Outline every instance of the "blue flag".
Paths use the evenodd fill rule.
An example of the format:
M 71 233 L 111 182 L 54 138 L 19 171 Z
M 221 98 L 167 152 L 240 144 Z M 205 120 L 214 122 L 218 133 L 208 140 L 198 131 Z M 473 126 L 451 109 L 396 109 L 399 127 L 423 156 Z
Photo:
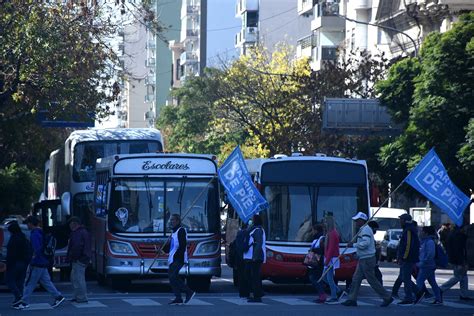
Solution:
M 229 156 L 219 170 L 218 175 L 221 182 L 224 187 L 230 202 L 243 222 L 247 223 L 252 216 L 268 206 L 267 202 L 254 185 L 246 167 L 246 165 L 239 146 L 237 146 Z
M 461 226 L 463 221 L 463 212 L 470 203 L 470 199 L 452 183 L 443 164 L 433 149 L 431 149 L 415 168 L 407 177 L 405 181 L 444 211 L 453 221 L 456 225 Z

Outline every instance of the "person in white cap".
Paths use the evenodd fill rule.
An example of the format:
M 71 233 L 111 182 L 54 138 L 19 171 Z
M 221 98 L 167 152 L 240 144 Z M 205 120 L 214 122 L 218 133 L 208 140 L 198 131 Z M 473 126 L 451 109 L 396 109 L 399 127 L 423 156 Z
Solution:
M 341 304 L 345 306 L 357 306 L 357 296 L 362 280 L 365 278 L 374 291 L 383 299 L 383 303 L 379 306 L 386 307 L 392 303 L 394 299 L 392 297 L 389 292 L 385 290 L 380 282 L 375 275 L 375 268 L 376 262 L 375 253 L 376 253 L 374 237 L 372 229 L 365 223 L 368 221 L 368 217 L 364 212 L 359 212 L 352 218 L 359 229 L 355 243 L 348 243 L 348 247 L 355 247 L 357 251 L 357 255 L 359 259 L 357 267 L 353 277 L 350 292 L 346 301 Z

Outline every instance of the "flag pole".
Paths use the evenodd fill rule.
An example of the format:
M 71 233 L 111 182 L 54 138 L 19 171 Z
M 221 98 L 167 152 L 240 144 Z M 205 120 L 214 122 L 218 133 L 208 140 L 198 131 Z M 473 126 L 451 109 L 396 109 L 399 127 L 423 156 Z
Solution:
M 389 195 L 381 204 L 378 208 L 371 216 L 364 225 L 359 228 L 358 232 L 357 232 L 346 246 L 342 252 L 330 266 L 326 269 L 318 280 L 318 283 L 322 281 L 328 272 L 334 266 L 336 262 L 340 261 L 340 257 L 344 255 L 347 251 L 349 247 L 348 246 L 349 243 L 353 243 L 356 239 L 360 233 L 363 227 L 367 226 L 369 221 L 371 221 L 373 218 L 378 212 L 382 207 L 384 205 L 385 205 L 392 196 L 402 185 L 405 181 L 408 176 L 389 194 Z

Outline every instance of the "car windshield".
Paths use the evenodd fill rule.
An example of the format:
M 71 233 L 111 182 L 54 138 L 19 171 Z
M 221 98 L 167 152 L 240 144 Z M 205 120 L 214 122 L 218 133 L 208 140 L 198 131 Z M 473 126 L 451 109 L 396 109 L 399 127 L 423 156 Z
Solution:
M 171 181 L 161 181 L 154 179 L 121 179 L 114 181 L 112 189 L 111 204 L 108 215 L 109 223 L 109 229 L 113 232 L 126 233 L 162 233 L 170 231 L 169 220 L 171 214 L 180 214 L 182 218 L 182 225 L 191 233 L 213 233 L 219 231 L 219 218 L 217 184 L 206 179 L 201 180 Z
M 400 240 L 402 233 L 402 231 L 392 231 L 391 234 L 391 239 L 394 240 Z
M 266 213 L 266 222 L 268 233 L 268 240 L 273 241 L 307 242 L 312 240 L 313 236 L 312 231 L 312 225 L 321 222 L 327 212 L 332 212 L 336 223 L 336 228 L 340 235 L 341 242 L 346 242 L 351 239 L 353 232 L 353 222 L 351 218 L 356 210 L 362 210 L 367 209 L 367 200 L 366 191 L 363 187 L 353 186 L 345 186 L 341 187 L 333 186 L 274 185 L 265 187 L 264 192 L 265 197 L 269 203 L 269 208 Z
M 85 142 L 77 144 L 74 148 L 73 177 L 75 181 L 79 182 L 94 181 L 95 177 L 95 167 L 97 159 L 117 154 L 149 153 L 157 152 L 163 150 L 160 142 L 152 140 L 123 140 L 121 141 L 103 141 Z

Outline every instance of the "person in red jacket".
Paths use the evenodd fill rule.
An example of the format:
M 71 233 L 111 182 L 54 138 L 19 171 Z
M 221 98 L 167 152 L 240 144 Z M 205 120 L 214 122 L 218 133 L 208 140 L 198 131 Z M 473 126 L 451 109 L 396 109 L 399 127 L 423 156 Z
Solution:
M 342 293 L 343 293 L 340 289 L 336 284 L 334 278 L 335 274 L 335 270 L 340 267 L 339 254 L 339 243 L 340 239 L 339 234 L 335 228 L 335 224 L 334 217 L 330 215 L 326 216 L 324 221 L 326 226 L 327 233 L 325 238 L 324 261 L 324 272 L 326 272 L 325 277 L 326 282 L 330 285 L 331 297 L 329 300 L 326 300 L 326 304 L 337 304 Z

